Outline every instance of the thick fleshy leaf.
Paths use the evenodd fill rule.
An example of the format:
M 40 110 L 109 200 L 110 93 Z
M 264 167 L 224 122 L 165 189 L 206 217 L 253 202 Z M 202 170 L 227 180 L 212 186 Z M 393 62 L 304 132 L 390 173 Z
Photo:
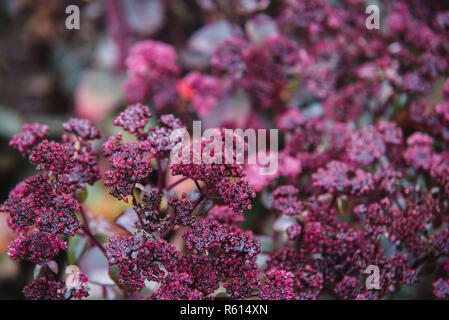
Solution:
M 214 205 L 214 203 L 212 200 L 208 200 L 206 201 L 202 201 L 200 205 L 198 206 L 196 210 L 196 214 L 201 216 L 205 215 L 211 210 Z
M 262 253 L 258 255 L 257 258 L 256 262 L 259 268 L 259 269 L 263 269 L 267 266 L 267 262 L 270 256 L 268 254 L 264 254 Z
M 135 225 L 138 220 L 138 217 L 133 208 L 129 208 L 125 210 L 116 218 L 115 222 L 116 224 L 132 234 L 136 233 L 136 225 Z
M 59 270 L 59 267 L 56 261 L 52 260 L 47 263 L 47 264 L 49 268 L 54 274 L 58 274 Z
M 77 264 L 77 263 L 85 249 L 88 241 L 85 237 L 82 237 L 78 235 L 73 236 L 75 237 L 71 237 L 68 243 L 67 254 L 68 263 L 69 265 L 73 265 Z
M 162 27 L 164 23 L 165 17 L 164 3 L 160 0 L 124 0 L 123 2 L 126 14 L 127 14 L 127 21 L 130 27 L 135 31 L 141 34 L 147 35 L 151 35 L 158 31 Z
M 260 242 L 262 251 L 265 252 L 271 252 L 274 250 L 274 246 L 272 237 L 266 236 L 256 236 L 257 240 Z
M 273 207 L 273 200 L 274 198 L 272 192 L 266 191 L 268 190 L 264 190 L 262 191 L 261 200 L 262 204 L 268 209 L 272 209 Z
M 10 139 L 11 136 L 17 133 L 17 128 L 21 127 L 21 121 L 17 114 L 12 111 L 4 106 L 0 105 L 0 136 Z
M 266 39 L 278 34 L 278 30 L 276 22 L 269 16 L 264 14 L 260 14 L 249 20 L 248 20 L 245 26 L 246 33 L 252 42 L 259 43 Z
M 240 14 L 250 14 L 255 12 L 258 11 L 266 9 L 270 4 L 270 0 L 239 0 L 236 5 L 236 12 Z
M 201 28 L 192 35 L 188 42 L 188 46 L 186 51 L 182 52 L 181 56 L 182 62 L 189 67 L 198 68 L 204 68 L 210 64 L 210 58 L 213 52 L 218 45 L 227 38 L 241 35 L 242 31 L 233 26 L 229 23 L 225 21 L 214 22 Z
M 84 254 L 80 260 L 79 266 L 81 271 L 86 274 L 90 282 L 101 285 L 114 285 L 114 282 L 111 278 L 109 274 L 109 267 L 108 262 L 106 258 L 101 251 L 101 250 L 96 247 L 93 247 Z
M 211 128 L 220 127 L 224 123 L 231 123 L 235 124 L 235 127 L 244 127 L 244 126 L 250 115 L 251 107 L 251 103 L 250 99 L 246 93 L 239 90 L 233 94 L 225 97 L 221 99 L 219 103 L 207 116 L 203 117 L 203 123 L 202 125 L 206 128 Z
M 36 280 L 37 280 L 44 276 L 44 273 L 42 267 L 40 265 L 36 265 L 33 272 L 33 279 Z
M 397 249 L 395 244 L 384 235 L 382 235 L 381 238 L 381 242 L 382 248 L 384 252 L 387 257 L 390 257 L 396 254 L 397 253 Z
M 198 189 L 193 189 L 189 192 L 188 196 L 191 201 L 194 202 L 198 201 L 201 195 L 201 194 Z
M 283 215 L 280 217 L 274 222 L 273 227 L 274 230 L 282 232 L 285 232 L 289 226 L 296 224 L 296 220 L 294 218 L 284 215 Z

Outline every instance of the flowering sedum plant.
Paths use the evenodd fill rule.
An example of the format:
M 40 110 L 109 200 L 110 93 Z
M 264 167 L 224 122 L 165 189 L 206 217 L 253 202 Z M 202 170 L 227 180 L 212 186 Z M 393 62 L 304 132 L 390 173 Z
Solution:
M 143 40 L 133 46 L 126 61 L 128 77 L 123 90 L 130 104 L 112 123 L 122 130 L 104 141 L 102 155 L 108 162 L 108 169 L 102 172 L 92 141 L 102 137 L 91 121 L 74 118 L 63 124 L 64 133 L 59 141 L 46 140 L 50 128 L 40 124 L 24 125 L 23 131 L 12 138 L 10 145 L 36 165 L 37 174 L 21 182 L 12 191 L 0 210 L 9 215 L 9 224 L 19 237 L 8 246 L 11 259 L 38 264 L 38 275 L 24 290 L 25 297 L 33 299 L 66 299 L 87 297 L 89 281 L 83 273 L 78 289 L 67 288 L 56 265 L 72 237 L 85 237 L 107 260 L 112 285 L 119 297 L 139 299 L 388 299 L 420 284 L 439 299 L 449 299 L 449 79 L 449 8 L 443 4 L 432 6 L 417 0 L 411 7 L 404 1 L 381 1 L 383 27 L 379 30 L 367 30 L 365 26 L 364 1 L 291 0 L 287 1 L 256 1 L 259 5 L 228 5 L 220 1 L 199 1 L 205 11 L 212 11 L 233 28 L 204 58 L 206 66 L 201 68 L 188 63 L 178 55 L 181 48 L 156 40 Z M 179 141 L 171 138 L 175 130 L 189 128 L 192 119 L 208 120 L 220 118 L 219 128 L 279 128 L 281 149 L 275 154 L 280 164 L 276 174 L 262 177 L 250 164 L 170 162 L 170 155 Z M 116 221 L 126 231 L 102 240 L 92 232 L 83 204 L 86 186 L 102 180 L 112 196 L 130 206 Z M 190 192 L 177 194 L 174 187 L 188 180 L 195 186 Z M 229 101 L 246 105 L 238 116 L 233 116 Z M 210 150 L 211 140 L 201 139 L 200 150 Z M 174 183 L 168 185 L 165 176 L 178 176 Z M 376 274 L 365 273 L 369 266 L 375 266 Z

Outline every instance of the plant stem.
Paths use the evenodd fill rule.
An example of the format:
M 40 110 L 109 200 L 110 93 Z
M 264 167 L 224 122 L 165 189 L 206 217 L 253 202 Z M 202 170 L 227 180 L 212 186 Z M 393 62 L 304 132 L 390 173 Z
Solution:
M 204 196 L 203 191 L 199 184 L 197 180 L 194 180 L 194 182 L 197 188 L 201 195 L 202 196 Z
M 158 172 L 158 181 L 157 188 L 160 190 L 162 190 L 163 184 L 163 179 L 162 162 L 161 157 L 159 157 L 157 158 Z
M 184 177 L 171 184 L 167 187 L 166 187 L 165 191 L 168 191 L 172 189 L 177 185 L 187 180 L 188 178 L 186 177 Z
M 173 223 L 170 227 L 170 228 L 163 232 L 160 237 L 164 239 L 165 238 L 173 231 L 176 225 L 174 221 L 175 220 L 173 217 Z M 192 208 L 192 210 L 190 213 L 190 215 L 194 212 L 197 207 L 204 199 L 203 195 L 201 195 L 197 202 L 195 204 Z M 175 213 L 176 215 L 176 212 Z
M 93 246 L 95 246 L 99 248 L 103 253 L 106 257 L 106 250 L 102 244 L 98 241 L 92 233 L 89 227 L 86 213 L 85 212 L 83 207 L 81 207 L 80 210 L 81 214 L 83 218 L 83 224 L 82 228 L 84 232 L 84 233 L 89 239 Z

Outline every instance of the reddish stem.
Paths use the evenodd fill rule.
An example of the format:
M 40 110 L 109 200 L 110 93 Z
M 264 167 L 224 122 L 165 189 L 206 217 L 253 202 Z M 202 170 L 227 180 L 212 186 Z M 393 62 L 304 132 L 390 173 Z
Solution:
M 161 157 L 159 157 L 157 158 L 158 172 L 158 182 L 157 186 L 159 190 L 162 190 L 163 184 L 163 177 L 162 162 Z
M 124 69 L 126 57 L 128 52 L 128 41 L 130 33 L 129 27 L 126 20 L 126 17 L 124 16 L 125 12 L 120 1 L 116 0 L 109 0 L 106 2 L 107 18 L 109 30 L 111 34 L 117 45 L 118 51 L 118 57 L 116 67 L 116 71 L 120 71 Z
M 83 218 L 83 224 L 82 228 L 84 232 L 84 233 L 89 239 L 93 246 L 95 246 L 99 248 L 103 253 L 106 257 L 106 250 L 102 244 L 98 241 L 92 233 L 89 227 L 86 213 L 85 212 L 83 207 L 81 207 L 80 211 Z
M 172 189 L 177 185 L 187 180 L 189 178 L 185 177 L 181 179 L 180 179 L 175 182 L 171 184 L 167 187 L 166 187 L 165 191 L 168 191 Z

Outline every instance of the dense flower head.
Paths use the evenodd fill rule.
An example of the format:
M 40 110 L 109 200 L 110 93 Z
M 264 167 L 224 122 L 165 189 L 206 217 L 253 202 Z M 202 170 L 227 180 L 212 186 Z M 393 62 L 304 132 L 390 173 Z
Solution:
M 164 269 L 170 269 L 171 264 L 175 263 L 175 248 L 164 241 L 160 241 L 141 238 L 124 237 L 119 235 L 116 235 L 109 239 L 109 243 L 106 247 L 106 253 L 110 265 L 117 265 L 119 270 L 121 284 L 134 290 L 140 290 L 144 288 L 145 284 L 145 280 L 159 280 L 163 278 L 164 274 Z
M 336 294 L 343 298 L 355 299 L 356 296 L 362 292 L 359 292 L 359 291 L 361 287 L 360 283 L 361 281 L 362 280 L 355 277 L 349 276 L 344 276 L 344 277 L 341 281 L 337 283 L 334 290 Z
M 267 108 L 276 104 L 280 97 L 281 92 L 284 88 L 285 84 L 284 78 L 282 75 L 282 69 L 274 58 L 264 47 L 249 47 L 244 53 L 243 60 L 246 66 L 245 71 L 245 77 L 242 78 L 239 83 L 248 93 L 252 98 L 256 105 L 259 105 L 263 108 Z
M 439 279 L 433 283 L 433 293 L 438 299 L 442 299 L 446 300 L 449 299 L 449 280 L 445 280 L 441 278 Z
M 108 156 L 111 169 L 106 172 L 105 186 L 112 187 L 111 194 L 120 199 L 126 198 L 129 194 L 130 196 L 136 183 L 141 183 L 152 171 L 151 158 L 148 154 L 144 154 L 149 151 L 149 143 L 146 141 L 140 141 L 134 142 L 128 141 L 122 144 L 122 135 L 120 134 L 116 137 L 112 137 L 104 144 L 104 153 Z
M 269 270 L 267 273 L 266 281 L 264 285 L 262 285 L 261 290 L 259 295 L 261 299 L 274 300 L 291 300 L 294 296 L 294 275 L 290 272 L 282 270 Z
M 347 175 L 348 171 L 348 166 L 344 163 L 336 161 L 332 161 L 326 165 L 326 169 L 320 168 L 317 172 L 312 175 L 313 185 L 317 187 L 322 188 L 330 192 L 341 192 L 350 186 L 350 182 Z
M 26 231 L 31 227 L 36 227 L 40 230 L 54 234 L 57 233 L 71 234 L 73 235 L 80 226 L 80 224 L 76 217 L 75 212 L 79 210 L 79 205 L 78 201 L 68 195 L 61 193 L 57 186 L 52 184 L 45 175 L 38 175 L 29 178 L 15 188 L 10 194 L 9 198 L 3 205 L 1 210 L 9 213 L 10 217 L 9 223 L 16 231 L 21 232 Z
M 37 263 L 48 261 L 58 254 L 61 249 L 66 249 L 67 245 L 59 236 L 55 236 L 38 231 L 28 235 L 20 237 L 9 244 L 9 255 L 11 259 L 20 261 L 25 260 Z
M 214 245 L 218 245 L 223 242 L 226 236 L 226 233 L 222 226 L 217 222 L 214 221 L 210 223 L 205 220 L 196 220 L 192 226 L 192 230 L 184 234 L 186 246 L 190 251 L 194 249 L 201 252 L 208 249 Z
M 379 133 L 377 129 L 372 126 L 366 126 L 352 134 L 348 143 L 347 148 L 347 152 L 350 159 L 362 165 L 368 165 L 377 159 L 379 159 L 385 152 L 385 145 L 383 137 L 381 133 Z
M 177 272 L 168 274 L 163 280 L 160 287 L 156 293 L 153 298 L 159 300 L 198 300 L 202 298 L 203 294 L 199 291 L 191 287 L 193 282 L 190 277 L 188 273 L 175 273 Z
M 156 82 L 162 76 L 169 74 L 176 74 L 179 72 L 179 68 L 176 63 L 177 55 L 172 46 L 161 42 L 149 40 L 145 40 L 134 45 L 131 49 L 126 62 L 129 73 L 134 76 L 138 76 L 146 78 L 150 82 Z
M 37 190 L 47 192 L 46 176 L 38 175 L 37 176 L 29 178 L 19 184 L 11 191 L 7 200 L 3 204 L 1 208 L 1 212 L 7 212 L 10 218 L 9 221 L 10 226 L 15 230 L 19 232 L 26 231 L 36 223 L 36 218 L 40 213 L 38 205 L 39 205 L 39 197 L 32 191 Z M 40 184 L 41 188 L 37 189 Z
M 99 180 L 100 176 L 96 158 L 89 141 L 87 141 L 100 138 L 99 132 L 89 120 L 73 118 L 63 124 L 64 130 L 74 135 L 63 134 L 61 142 L 45 140 L 41 141 L 46 135 L 49 129 L 48 126 L 42 126 L 37 124 L 31 125 L 24 125 L 24 132 L 15 137 L 10 141 L 11 145 L 23 144 L 18 151 L 29 153 L 29 158 L 31 162 L 37 165 L 36 169 L 55 178 L 55 183 L 59 189 L 65 193 L 71 193 L 79 189 L 85 189 L 85 183 L 92 184 Z
M 124 87 L 126 96 L 130 102 L 134 103 L 143 101 L 149 93 L 152 97 L 158 109 L 161 109 L 177 103 L 173 101 L 177 99 L 176 84 L 175 78 L 179 74 L 180 69 L 176 62 L 177 58 L 176 52 L 172 46 L 162 42 L 150 40 L 145 40 L 135 44 L 131 49 L 128 57 L 126 61 L 129 77 Z
M 80 273 L 78 276 L 80 280 L 80 288 L 71 288 L 73 289 L 66 288 L 65 283 L 62 281 L 49 280 L 44 278 L 37 280 L 33 280 L 31 283 L 24 287 L 23 291 L 26 298 L 30 300 L 59 300 L 80 299 L 85 298 L 89 296 L 89 289 L 86 285 L 87 277 Z
M 240 214 L 237 213 L 230 208 L 226 206 L 222 206 L 216 205 L 208 212 L 208 219 L 212 221 L 216 221 L 224 225 L 236 224 L 240 223 L 244 221 L 244 217 Z
M 285 247 L 275 252 L 268 258 L 267 263 L 267 268 L 269 269 L 273 268 L 278 269 L 282 269 L 286 270 L 293 271 L 296 265 L 300 263 L 300 256 L 293 247 Z
M 234 226 L 222 226 L 216 221 L 209 221 L 205 219 L 195 219 L 190 222 L 191 230 L 183 234 L 185 240 L 186 246 L 189 250 L 194 250 L 197 252 L 204 252 L 207 250 L 219 249 L 226 253 L 237 256 L 238 255 L 246 259 L 253 260 L 260 251 L 260 244 L 254 237 L 253 233 L 249 231 L 244 232 Z
M 145 129 L 148 119 L 152 116 L 149 107 L 141 104 L 136 104 L 127 107 L 114 121 L 114 125 L 120 126 L 127 131 L 136 136 L 136 140 L 124 141 L 122 131 L 115 136 L 110 137 L 103 145 L 103 150 L 112 168 L 106 172 L 106 177 L 105 186 L 112 187 L 111 194 L 119 199 L 125 199 L 131 194 L 134 187 L 139 183 L 145 183 L 145 181 L 153 170 L 152 161 L 162 161 L 180 140 L 170 138 L 174 130 L 185 128 L 179 119 L 170 114 L 165 114 L 160 117 L 161 126 L 156 126 Z
M 429 242 L 433 245 L 435 249 L 439 254 L 448 255 L 449 255 L 449 230 L 447 229 L 446 229 L 442 231 L 434 234 L 429 237 Z
M 294 273 L 295 277 L 295 288 L 296 298 L 302 300 L 313 300 L 317 299 L 323 289 L 323 284 L 324 280 L 322 274 L 316 270 L 315 270 L 309 265 L 305 265 L 305 266 L 297 268 Z
M 275 35 L 265 40 L 265 46 L 269 49 L 272 56 L 275 60 L 281 63 L 281 65 L 292 68 L 292 67 L 296 67 L 299 61 L 299 49 L 296 42 L 290 40 L 284 36 L 280 35 Z
M 9 146 L 16 149 L 21 153 L 25 153 L 29 151 L 29 149 L 38 143 L 39 141 L 47 136 L 49 130 L 49 126 L 45 125 L 41 125 L 36 123 L 34 124 L 24 124 L 22 128 L 23 128 L 23 132 L 18 134 L 13 137 L 9 143 Z
M 59 176 L 60 183 L 59 184 L 66 189 L 66 193 L 72 192 L 78 189 L 85 189 L 87 184 L 92 185 L 101 178 L 100 171 L 97 164 L 97 159 L 91 143 L 89 140 L 98 139 L 101 137 L 98 130 L 94 127 L 90 121 L 85 121 L 82 119 L 72 119 L 68 122 L 62 125 L 71 135 L 64 134 L 62 137 L 62 144 L 66 151 L 70 157 L 65 163 L 65 168 L 64 173 Z
M 196 288 L 206 296 L 211 294 L 219 288 L 221 282 L 225 280 L 227 276 L 227 272 L 224 272 L 225 267 L 218 265 L 219 262 L 215 255 L 207 257 L 202 255 L 191 254 L 183 254 L 179 261 L 177 268 L 178 272 L 189 274 L 193 282 L 193 286 Z
M 387 225 L 391 224 L 392 220 L 392 216 L 389 208 L 390 202 L 388 198 L 384 198 L 378 203 L 374 203 L 370 204 L 368 208 L 362 204 L 358 206 L 354 209 L 354 213 L 361 218 L 364 223 L 364 231 L 367 237 L 372 237 L 375 239 L 386 231 Z
M 235 277 L 223 285 L 229 295 L 234 299 L 242 299 L 253 296 L 256 291 L 260 289 L 261 284 L 256 275 L 254 271 L 249 273 L 242 277 Z
M 163 195 L 156 190 L 144 194 L 142 202 L 134 205 L 134 210 L 138 217 L 138 226 L 142 229 L 149 233 L 161 230 L 164 225 L 162 220 L 160 216 L 159 210 L 162 196 Z
M 245 210 L 252 208 L 251 201 L 256 195 L 254 190 L 245 178 L 244 166 L 235 162 L 245 150 L 245 145 L 239 136 L 233 136 L 231 141 L 237 146 L 231 155 L 234 164 L 227 164 L 226 159 L 226 152 L 219 151 L 222 150 L 226 150 L 226 142 L 228 133 L 224 130 L 217 130 L 214 137 L 220 145 L 220 150 L 214 148 L 218 144 L 204 138 L 199 141 L 194 141 L 188 155 L 183 154 L 179 155 L 179 161 L 173 162 L 170 166 L 173 175 L 181 175 L 190 179 L 204 182 L 209 192 L 218 194 L 225 204 L 231 208 L 237 213 L 241 213 Z M 213 160 L 211 164 L 208 159 L 204 159 L 205 152 L 209 152 L 208 156 Z
M 73 134 L 82 139 L 88 140 L 92 140 L 102 138 L 97 128 L 94 127 L 91 121 L 86 119 L 72 118 L 63 124 L 63 129 L 68 132 Z
M 297 195 L 299 192 L 295 187 L 290 185 L 291 186 L 282 186 L 277 188 L 273 193 L 274 198 L 273 205 L 274 209 L 283 214 L 287 215 L 291 215 L 291 216 L 300 214 L 303 208 L 301 201 L 297 200 Z
M 44 140 L 34 149 L 30 156 L 30 161 L 37 164 L 37 170 L 46 170 L 54 172 L 59 175 L 67 173 L 70 166 L 70 157 L 69 151 L 68 147 L 64 145 L 57 142 L 52 141 Z
M 302 226 L 298 224 L 294 224 L 287 227 L 286 232 L 289 239 L 290 240 L 295 240 L 299 238 L 301 236 Z
M 241 178 L 245 176 L 244 168 L 241 162 L 245 153 L 247 146 L 242 135 L 236 134 L 230 132 L 223 128 L 213 130 L 208 137 L 202 137 L 193 141 L 189 146 L 188 152 L 180 153 L 184 150 L 176 149 L 179 157 L 172 163 L 171 167 L 174 175 L 181 174 L 194 180 L 201 180 L 211 186 L 221 181 L 224 177 L 237 178 Z
M 408 147 L 404 153 L 404 157 L 407 162 L 417 169 L 421 169 L 428 170 L 431 164 L 433 151 L 432 148 L 433 139 L 428 135 L 418 132 L 414 133 L 414 134 L 407 138 L 407 143 Z
M 401 145 L 403 141 L 403 134 L 401 128 L 399 127 L 394 123 L 386 121 L 381 121 L 377 126 L 377 130 L 382 134 L 383 138 L 385 144 L 396 145 Z
M 357 169 L 355 172 L 355 176 L 350 180 L 352 187 L 352 193 L 354 193 L 358 195 L 361 195 L 369 192 L 374 190 L 374 180 L 371 173 L 369 172 L 365 172 L 365 171 L 361 169 Z
M 181 137 L 178 140 L 171 138 L 173 132 L 178 129 L 185 129 L 184 125 L 181 122 L 178 118 L 171 114 L 165 114 L 160 117 L 161 126 L 154 127 L 150 128 L 148 133 L 147 140 L 150 145 L 151 150 L 150 150 L 152 154 L 158 154 L 165 155 L 171 151 L 181 140 Z
M 233 78 L 238 78 L 242 77 L 246 67 L 243 61 L 243 52 L 246 45 L 245 40 L 238 38 L 229 38 L 224 41 L 214 50 L 211 63 L 216 73 L 226 72 L 230 74 Z
M 228 179 L 224 179 L 217 184 L 218 193 L 223 200 L 225 204 L 232 208 L 236 213 L 241 213 L 245 210 L 252 209 L 251 198 L 255 198 L 256 195 L 250 184 L 244 179 L 239 179 L 232 182 Z
M 64 286 L 63 282 L 44 279 L 41 279 L 33 281 L 24 288 L 24 294 L 27 299 L 32 300 L 62 300 L 63 298 L 62 292 Z
M 72 235 L 80 228 L 80 223 L 75 214 L 75 212 L 81 210 L 78 201 L 67 195 L 63 194 L 61 195 L 54 195 L 51 203 L 46 203 L 46 207 L 41 209 L 41 214 L 36 218 L 37 226 L 40 230 L 54 234 L 57 233 Z
M 114 121 L 114 126 L 119 126 L 130 133 L 134 134 L 143 130 L 148 122 L 148 118 L 152 117 L 149 107 L 139 103 L 128 107 L 125 111 L 121 112 L 118 116 Z
M 226 235 L 222 246 L 225 252 L 230 253 L 241 255 L 248 259 L 252 259 L 256 257 L 260 252 L 260 248 L 261 246 L 258 240 L 256 239 L 251 231 L 247 231 L 243 232 L 239 230 L 234 229 Z
M 168 203 L 172 209 L 173 207 L 176 222 L 181 225 L 186 225 L 190 223 L 191 221 L 190 216 L 192 215 L 195 208 L 195 205 L 187 195 L 186 193 L 183 193 L 181 197 L 175 197 L 171 198 L 168 202 Z
M 217 104 L 222 93 L 222 89 L 218 79 L 212 76 L 202 74 L 198 72 L 191 72 L 178 84 L 178 90 L 182 90 L 181 96 L 186 100 L 190 101 L 193 108 L 200 116 L 206 116 Z

